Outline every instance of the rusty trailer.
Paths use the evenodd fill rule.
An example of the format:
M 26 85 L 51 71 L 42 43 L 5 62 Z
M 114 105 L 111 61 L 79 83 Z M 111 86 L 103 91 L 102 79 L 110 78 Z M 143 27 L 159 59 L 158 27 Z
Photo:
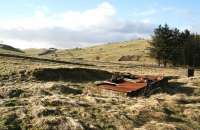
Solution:
M 151 91 L 167 83 L 168 82 L 167 78 L 166 78 L 162 76 L 156 76 L 144 75 L 146 76 L 135 75 L 128 78 L 125 77 L 127 76 L 123 76 L 116 80 L 116 76 L 115 79 L 112 79 L 98 83 L 97 86 L 102 89 L 114 91 L 118 92 L 125 93 L 129 96 L 134 96 L 140 94 L 146 95 L 150 95 Z

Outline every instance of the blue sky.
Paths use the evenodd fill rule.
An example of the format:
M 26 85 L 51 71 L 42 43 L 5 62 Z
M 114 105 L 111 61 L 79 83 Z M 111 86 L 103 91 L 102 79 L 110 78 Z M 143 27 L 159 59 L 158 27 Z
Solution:
M 169 25 L 183 29 L 187 28 L 194 32 L 199 32 L 200 26 L 200 0 L 124 0 L 48 0 L 1 0 L 0 9 L 0 39 L 6 43 L 22 48 L 26 48 L 35 47 L 39 48 L 48 47 L 55 47 L 66 48 L 87 46 L 109 42 L 121 41 L 131 39 L 142 37 L 150 37 L 155 27 L 160 24 L 168 23 Z

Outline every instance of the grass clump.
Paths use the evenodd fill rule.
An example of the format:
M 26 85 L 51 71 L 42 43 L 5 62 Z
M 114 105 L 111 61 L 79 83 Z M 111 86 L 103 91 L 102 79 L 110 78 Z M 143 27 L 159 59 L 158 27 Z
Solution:
M 9 99 L 11 100 L 7 100 L 3 102 L 1 106 L 8 107 L 14 107 L 19 106 L 23 106 L 27 105 L 27 102 L 25 101 L 21 101 L 18 99 Z
M 3 130 L 21 130 L 20 123 L 22 121 L 18 120 L 17 114 L 16 116 L 16 113 L 8 113 L 10 114 L 6 114 L 0 117 L 0 129 Z
M 82 92 L 82 90 L 77 89 L 63 85 L 59 84 L 55 84 L 52 86 L 51 87 L 49 90 L 52 92 L 52 91 L 59 94 L 74 94 L 75 95 L 83 93 Z
M 46 117 L 40 118 L 36 120 L 33 122 L 34 126 L 35 127 L 31 130 L 83 130 L 83 128 L 81 124 L 73 119 L 74 118 L 69 117 L 57 116 L 59 117 L 51 116 L 50 117 Z

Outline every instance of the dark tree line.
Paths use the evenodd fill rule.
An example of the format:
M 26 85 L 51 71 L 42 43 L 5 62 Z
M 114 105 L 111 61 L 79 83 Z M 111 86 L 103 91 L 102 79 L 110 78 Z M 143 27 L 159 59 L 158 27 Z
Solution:
M 181 31 L 179 29 L 175 28 L 170 28 L 167 24 L 163 26 L 162 25 L 158 25 L 160 26 L 154 30 L 154 34 L 152 37 L 152 41 L 150 42 L 151 46 L 151 53 L 150 53 L 152 57 L 156 58 L 159 64 L 163 64 L 165 66 L 169 64 L 169 65 L 180 66 L 186 66 L 195 67 L 200 66 L 200 35 L 192 33 L 189 30 Z

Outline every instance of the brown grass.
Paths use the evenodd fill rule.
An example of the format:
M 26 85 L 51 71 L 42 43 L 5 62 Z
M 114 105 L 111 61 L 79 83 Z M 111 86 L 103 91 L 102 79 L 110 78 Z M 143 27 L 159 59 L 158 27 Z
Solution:
M 71 68 L 84 68 L 83 66 L 75 65 L 65 65 L 61 64 L 12 58 L 0 57 L 0 99 L 0 130 L 18 130 L 22 129 L 37 130 L 61 130 L 65 129 L 74 130 L 103 130 L 175 130 L 196 130 L 200 129 L 200 117 L 199 113 L 200 95 L 200 82 L 199 71 L 196 71 L 194 78 L 186 78 L 186 70 L 182 68 L 162 68 L 140 67 L 136 67 L 131 64 L 127 63 L 125 65 L 106 63 L 95 63 L 96 66 L 87 69 L 92 69 L 99 70 L 89 73 L 90 79 L 85 80 L 85 82 L 79 82 L 80 78 L 78 75 L 82 75 L 83 78 L 89 78 L 83 76 L 88 76 L 88 71 L 83 70 L 79 71 L 75 71 L 68 73 Z M 117 72 L 128 72 L 134 74 L 168 75 L 175 76 L 179 78 L 170 80 L 168 85 L 162 87 L 148 97 L 138 96 L 140 97 L 127 97 L 123 94 L 115 93 L 102 90 L 95 86 L 94 81 L 98 80 L 105 76 L 103 72 Z M 93 47 L 84 49 L 65 50 L 59 51 L 59 56 L 65 57 L 65 52 L 72 57 L 86 52 L 86 50 L 90 50 L 92 52 L 79 57 L 77 58 L 92 59 L 93 53 L 97 52 L 102 55 L 99 60 L 103 60 L 118 59 L 122 54 L 115 48 L 120 48 L 124 50 L 124 52 L 134 52 L 135 48 L 133 47 L 146 46 L 133 43 L 122 44 Z M 59 72 L 52 80 L 40 80 L 40 78 L 48 78 L 43 74 L 44 70 L 48 70 L 47 73 L 53 72 L 52 74 Z M 55 80 L 54 78 L 60 75 L 68 77 L 73 77 L 73 81 L 68 79 L 66 80 Z M 42 72 L 42 76 L 37 79 L 30 78 L 34 72 L 38 71 Z M 112 53 L 111 48 L 114 50 L 113 55 L 107 55 Z M 94 77 L 94 76 L 103 74 L 99 77 Z M 61 71 L 57 71 L 61 68 Z M 96 58 L 97 53 L 94 57 Z

